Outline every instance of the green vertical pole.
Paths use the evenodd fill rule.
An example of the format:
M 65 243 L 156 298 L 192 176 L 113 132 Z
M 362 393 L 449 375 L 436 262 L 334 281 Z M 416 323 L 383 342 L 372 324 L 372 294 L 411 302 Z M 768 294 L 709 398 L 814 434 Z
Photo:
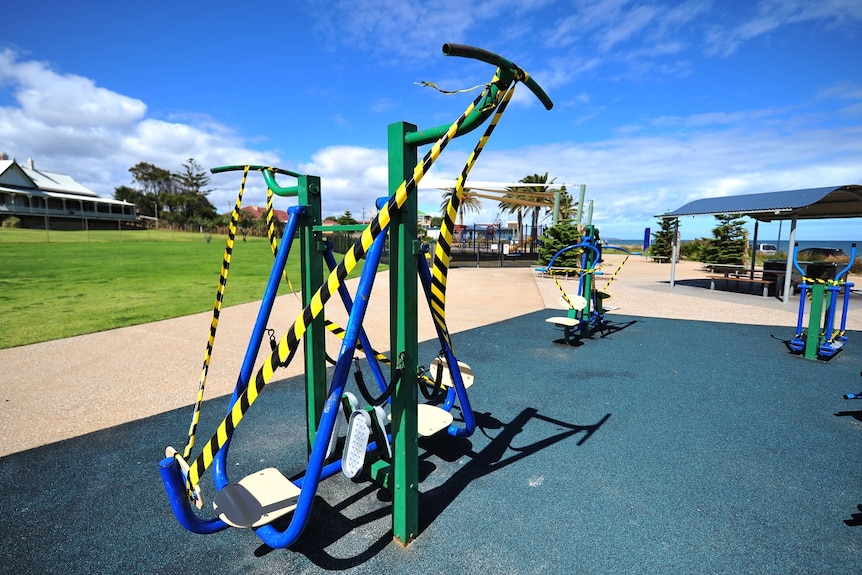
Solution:
M 299 227 L 301 258 L 301 286 L 303 307 L 307 305 L 313 295 L 323 283 L 324 273 L 321 233 L 314 231 L 313 227 L 321 225 L 321 185 L 319 177 L 306 175 L 298 177 L 298 204 L 306 207 L 306 214 L 301 221 Z M 309 326 L 303 339 L 305 365 L 306 393 L 307 447 L 309 455 L 313 445 L 326 397 L 327 388 L 326 384 L 325 333 L 324 316 L 320 313 Z
M 417 299 L 418 295 L 417 242 L 417 197 L 413 192 L 399 212 L 392 214 L 389 236 L 390 262 L 390 336 L 393 371 L 392 377 L 403 358 L 403 373 L 393 394 L 391 403 L 393 454 L 393 536 L 401 545 L 407 545 L 418 534 L 418 468 L 417 415 L 418 315 Z M 416 125 L 400 122 L 388 126 L 389 188 L 391 194 L 410 176 L 417 161 L 417 147 L 405 145 L 406 134 L 417 131 Z
M 809 291 L 811 295 L 811 302 L 809 312 L 809 323 L 805 340 L 804 353 L 804 357 L 808 359 L 816 359 L 819 351 L 821 320 L 823 312 L 823 305 L 825 290 L 825 285 L 820 283 L 813 283 Z

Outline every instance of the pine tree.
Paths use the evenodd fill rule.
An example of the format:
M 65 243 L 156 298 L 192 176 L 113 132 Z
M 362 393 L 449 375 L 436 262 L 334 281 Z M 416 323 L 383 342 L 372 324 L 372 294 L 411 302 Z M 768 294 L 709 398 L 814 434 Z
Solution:
M 562 249 L 580 242 L 582 235 L 580 229 L 575 225 L 568 222 L 561 222 L 545 230 L 546 235 L 541 238 L 541 244 L 539 248 L 539 261 L 543 264 L 548 264 L 555 254 Z M 581 250 L 569 250 L 560 255 L 554 263 L 556 267 L 579 267 Z
M 674 219 L 664 218 L 659 221 L 660 229 L 652 233 L 653 238 L 653 242 L 650 248 L 650 254 L 654 257 L 663 257 L 669 260 L 672 256 L 675 230 L 674 229 Z
M 743 265 L 747 241 L 744 227 L 745 221 L 736 214 L 720 214 L 715 216 L 719 224 L 713 231 L 713 238 L 702 252 L 703 261 L 706 263 Z

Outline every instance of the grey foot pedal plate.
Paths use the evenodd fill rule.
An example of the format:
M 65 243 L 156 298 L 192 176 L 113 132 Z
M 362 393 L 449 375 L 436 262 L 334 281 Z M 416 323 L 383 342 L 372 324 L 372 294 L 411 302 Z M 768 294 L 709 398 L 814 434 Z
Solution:
M 213 505 L 222 520 L 229 525 L 240 528 L 255 528 L 269 523 L 295 509 L 301 490 L 275 468 L 267 468 L 248 476 L 238 482 L 224 487 L 214 498 Z

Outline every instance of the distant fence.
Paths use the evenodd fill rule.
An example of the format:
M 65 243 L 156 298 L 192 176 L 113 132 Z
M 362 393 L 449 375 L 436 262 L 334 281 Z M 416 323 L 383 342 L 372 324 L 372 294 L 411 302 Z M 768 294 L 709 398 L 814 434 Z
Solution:
M 462 268 L 475 267 L 484 268 L 535 267 L 539 264 L 538 241 L 530 240 L 514 245 L 510 240 L 499 238 L 474 236 L 464 241 L 456 241 L 450 252 L 450 268 Z M 335 253 L 346 253 L 360 235 L 356 233 L 339 233 L 326 234 L 326 240 L 331 242 Z M 387 248 L 381 256 L 381 263 L 389 264 L 389 252 Z

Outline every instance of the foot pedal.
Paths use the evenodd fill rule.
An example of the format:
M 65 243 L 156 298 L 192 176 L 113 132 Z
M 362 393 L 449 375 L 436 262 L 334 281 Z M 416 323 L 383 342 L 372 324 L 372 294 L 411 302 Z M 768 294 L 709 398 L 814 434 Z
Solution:
M 417 432 L 419 436 L 425 437 L 433 435 L 449 427 L 453 423 L 454 419 L 451 413 L 439 407 L 428 404 L 417 404 Z M 391 413 L 387 418 L 392 419 Z
M 427 404 L 417 404 L 417 431 L 419 435 L 425 437 L 433 435 L 447 428 L 452 423 L 454 419 L 451 413 L 439 407 Z
M 364 465 L 366 452 L 371 431 L 371 418 L 368 412 L 364 410 L 357 410 L 352 413 L 350 417 L 342 461 L 342 471 L 345 476 L 351 479 L 356 477 L 362 469 Z
M 213 505 L 222 520 L 229 525 L 239 528 L 255 528 L 271 522 L 295 509 L 301 490 L 275 468 L 266 468 L 222 489 L 214 498 Z
M 432 360 L 429 366 L 429 378 L 435 383 L 438 379 L 438 370 L 443 368 L 441 384 L 446 387 L 453 387 L 453 382 L 447 360 L 439 357 Z M 460 371 L 463 384 L 465 389 L 470 387 L 474 381 L 474 375 L 471 368 L 465 362 L 457 361 L 458 370 Z
M 334 453 L 337 446 L 342 418 L 348 416 L 358 409 L 358 401 L 354 394 L 350 392 L 345 392 L 342 396 L 342 400 L 339 404 L 339 409 L 329 441 L 325 458 L 328 460 Z
M 579 323 L 581 321 L 575 318 L 563 317 L 552 317 L 545 320 L 545 321 L 565 328 L 569 328 L 577 326 Z
M 387 418 L 385 412 L 381 406 L 374 406 L 375 428 L 375 436 L 377 443 L 377 448 L 380 449 L 381 447 L 380 443 L 384 443 L 389 460 L 391 461 L 392 455 L 392 451 L 390 443 L 389 443 L 386 431 L 386 420 Z

